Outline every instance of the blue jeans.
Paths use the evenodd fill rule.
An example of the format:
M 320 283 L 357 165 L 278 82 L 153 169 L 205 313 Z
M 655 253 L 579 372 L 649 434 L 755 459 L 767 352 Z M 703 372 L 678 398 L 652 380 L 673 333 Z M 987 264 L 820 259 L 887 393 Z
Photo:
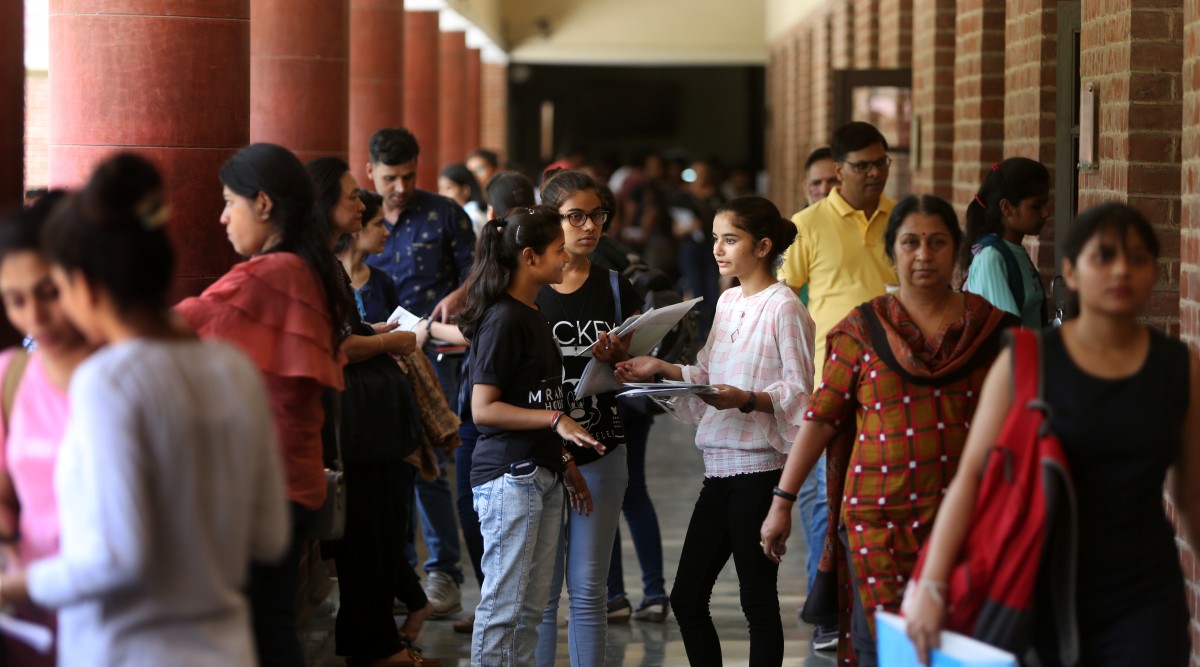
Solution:
M 827 530 L 826 458 L 823 454 L 799 490 L 797 506 L 807 546 L 806 568 L 808 585 L 806 590 L 811 591 L 815 579 L 822 553 Z
M 472 503 L 472 493 L 470 478 L 474 448 L 481 434 L 473 422 L 466 421 L 461 424 L 459 431 L 461 446 L 455 450 L 457 493 L 457 509 L 465 545 L 481 589 L 484 577 L 481 562 L 484 548 L 479 520 Z
M 440 571 L 450 575 L 460 584 L 465 580 L 459 563 L 461 556 L 458 525 L 456 520 L 452 493 L 449 481 L 446 477 L 446 460 L 444 451 L 437 449 L 435 453 L 438 465 L 439 475 L 435 480 L 426 480 L 418 475 L 416 480 L 413 525 L 417 524 L 416 516 L 419 515 L 422 534 L 429 556 L 423 567 L 426 572 Z M 440 362 L 434 361 L 434 369 L 452 410 L 457 410 L 458 373 L 460 358 L 449 358 Z M 413 537 L 411 533 L 405 547 L 405 555 L 411 566 L 417 567 L 417 556 Z
M 560 540 L 548 600 L 538 632 L 537 664 L 541 667 L 554 667 L 557 644 L 557 622 L 564 572 L 569 596 L 570 618 L 568 634 L 571 667 L 603 667 L 605 663 L 608 595 L 607 580 L 612 545 L 628 480 L 626 448 L 620 447 L 597 460 L 579 467 L 593 500 L 593 512 L 586 517 L 568 509 L 566 539 Z
M 665 598 L 666 594 L 663 570 L 663 556 L 661 535 L 655 509 L 646 487 L 645 462 L 647 441 L 654 417 L 631 409 L 621 409 L 621 415 L 627 438 L 629 480 L 622 504 L 622 509 L 642 572 L 643 592 L 645 598 Z M 608 595 L 610 600 L 626 594 L 623 576 L 620 533 L 619 528 L 614 540 L 608 579 Z
M 484 542 L 483 566 L 485 577 L 472 636 L 471 666 L 476 667 L 514 667 L 534 664 L 538 635 L 537 627 L 548 599 L 565 515 L 565 501 L 562 484 L 557 474 L 538 466 L 532 473 L 518 477 L 507 474 L 473 488 L 473 505 L 479 516 Z

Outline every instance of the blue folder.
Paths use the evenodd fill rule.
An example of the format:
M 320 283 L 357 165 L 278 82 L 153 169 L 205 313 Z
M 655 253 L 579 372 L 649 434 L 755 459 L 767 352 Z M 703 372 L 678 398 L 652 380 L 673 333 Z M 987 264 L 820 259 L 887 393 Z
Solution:
M 941 647 L 932 652 L 930 667 L 1016 667 L 1018 663 L 1014 655 L 968 637 L 944 630 L 941 634 Z M 877 637 L 878 663 L 880 667 L 920 667 L 915 648 L 907 635 L 905 620 L 897 615 L 880 611 L 875 614 Z

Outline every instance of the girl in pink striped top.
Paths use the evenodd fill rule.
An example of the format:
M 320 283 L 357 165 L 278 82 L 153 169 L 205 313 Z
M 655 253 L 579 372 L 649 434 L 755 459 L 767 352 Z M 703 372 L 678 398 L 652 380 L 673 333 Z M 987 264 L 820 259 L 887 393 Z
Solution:
M 813 320 L 793 292 L 775 280 L 772 269 L 778 256 L 793 242 L 797 231 L 766 198 L 742 196 L 720 208 L 715 218 L 713 253 L 721 275 L 738 279 L 741 287 L 727 290 L 718 301 L 714 327 L 694 366 L 676 366 L 651 357 L 639 357 L 617 365 L 617 377 L 624 381 L 640 381 L 655 376 L 713 385 L 716 393 L 674 399 L 664 404 L 678 420 L 698 425 L 696 443 L 704 457 L 706 477 L 686 534 L 671 600 L 691 665 L 721 665 L 719 640 L 709 612 L 709 599 L 719 573 L 732 554 L 739 578 L 741 603 L 750 628 L 750 665 L 780 666 L 783 656 L 783 635 L 777 593 L 777 565 L 763 558 L 754 521 L 766 518 L 791 440 L 799 429 L 813 384 Z

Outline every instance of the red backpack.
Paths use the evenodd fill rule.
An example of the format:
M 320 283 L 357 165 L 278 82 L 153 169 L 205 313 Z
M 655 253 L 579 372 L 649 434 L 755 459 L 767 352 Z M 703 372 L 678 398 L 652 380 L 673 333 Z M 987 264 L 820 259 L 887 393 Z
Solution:
M 1077 534 L 1075 498 L 1067 462 L 1059 439 L 1049 430 L 1053 412 L 1042 398 L 1040 334 L 1027 328 L 1011 331 L 1014 393 L 1012 406 L 999 435 L 986 460 L 965 541 L 947 583 L 945 628 L 1021 655 L 1029 645 L 1033 627 L 1034 592 L 1040 571 L 1053 596 L 1062 665 L 1078 663 L 1078 635 L 1075 623 L 1075 573 Z M 911 580 L 919 580 L 929 544 L 925 544 Z

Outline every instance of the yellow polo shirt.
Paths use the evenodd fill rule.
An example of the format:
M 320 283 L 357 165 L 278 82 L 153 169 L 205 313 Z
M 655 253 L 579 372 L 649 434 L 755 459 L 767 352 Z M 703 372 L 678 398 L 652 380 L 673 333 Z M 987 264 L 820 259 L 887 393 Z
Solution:
M 868 219 L 862 211 L 854 208 L 841 196 L 839 188 L 834 188 L 826 198 L 794 215 L 792 219 L 799 231 L 796 240 L 786 251 L 780 275 L 790 287 L 797 290 L 807 284 L 809 288 L 808 308 L 815 323 L 814 357 L 815 387 L 820 385 L 825 359 L 827 333 L 857 306 L 885 293 L 887 284 L 898 284 L 896 272 L 885 251 L 884 236 L 889 216 L 894 206 L 893 200 L 883 196 L 875 213 Z

